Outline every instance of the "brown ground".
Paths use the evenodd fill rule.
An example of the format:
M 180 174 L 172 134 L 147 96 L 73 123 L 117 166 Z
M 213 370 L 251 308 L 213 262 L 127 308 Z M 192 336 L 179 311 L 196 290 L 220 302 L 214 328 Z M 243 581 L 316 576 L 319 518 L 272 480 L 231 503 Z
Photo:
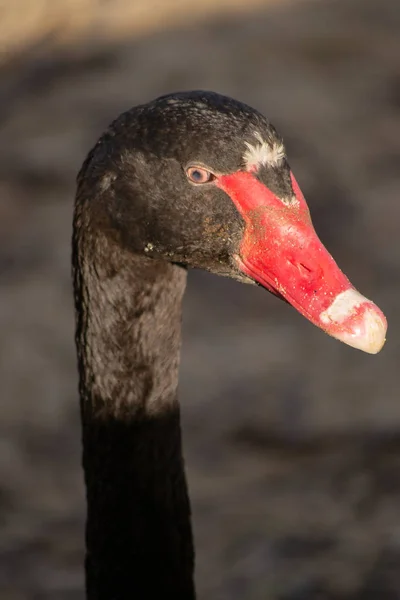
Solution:
M 93 11 L 89 42 L 65 29 L 46 25 L 45 16 L 23 29 L 30 2 L 0 5 L 0 38 L 4 52 L 0 97 L 2 124 L 0 131 L 0 383 L 0 596 L 2 600 L 82 600 L 82 539 L 84 512 L 69 267 L 69 238 L 75 174 L 88 149 L 110 120 L 129 106 L 176 89 L 208 88 L 235 96 L 263 110 L 285 136 L 293 168 L 307 196 L 319 234 L 357 287 L 384 308 L 389 320 L 388 344 L 380 356 L 370 357 L 329 339 L 282 303 L 258 289 L 192 272 L 185 305 L 185 330 L 181 383 L 187 462 L 194 510 L 199 597 L 218 600 L 400 600 L 400 407 L 399 316 L 400 15 L 399 0 L 335 0 L 251 3 L 245 10 L 228 11 L 226 1 L 217 9 L 193 8 L 189 2 L 135 3 L 71 1 L 65 18 L 79 18 L 79 2 Z M 153 6 L 154 28 L 147 9 L 146 26 L 139 28 L 133 7 Z M 19 5 L 20 13 L 13 31 L 9 11 Z M 107 17 L 114 3 L 122 18 Z

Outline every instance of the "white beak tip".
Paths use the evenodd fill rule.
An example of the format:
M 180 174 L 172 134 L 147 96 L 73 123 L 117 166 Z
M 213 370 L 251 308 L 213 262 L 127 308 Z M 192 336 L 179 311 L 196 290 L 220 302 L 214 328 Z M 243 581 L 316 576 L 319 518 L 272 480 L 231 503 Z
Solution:
M 387 324 L 386 320 L 379 309 L 374 305 L 368 304 L 359 321 L 355 321 L 353 325 L 353 330 L 349 332 L 344 332 L 342 341 L 355 348 L 371 354 L 376 354 L 381 350 L 384 345 L 386 340 Z
M 328 309 L 320 315 L 321 320 L 327 333 L 350 346 L 371 354 L 377 354 L 382 348 L 386 340 L 387 324 L 386 318 L 382 312 L 376 305 L 352 288 L 338 295 Z

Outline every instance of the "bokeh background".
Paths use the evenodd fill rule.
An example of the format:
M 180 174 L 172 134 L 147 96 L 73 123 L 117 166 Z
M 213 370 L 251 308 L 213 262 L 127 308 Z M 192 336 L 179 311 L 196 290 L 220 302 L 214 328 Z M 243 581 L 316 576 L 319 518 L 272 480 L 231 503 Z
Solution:
M 80 461 L 80 437 L 70 277 L 71 215 L 76 173 L 89 148 L 117 113 L 168 91 L 196 88 L 210 89 L 239 98 L 266 113 L 285 138 L 291 164 L 308 200 L 317 232 L 355 285 L 384 309 L 389 321 L 388 343 L 380 355 L 371 357 L 330 339 L 285 304 L 261 290 L 198 272 L 191 273 L 185 302 L 184 337 L 180 385 L 187 466 L 192 499 L 197 550 L 198 597 L 219 600 L 400 600 L 400 361 L 398 312 L 400 285 L 400 6 L 398 0 L 204 0 L 198 3 L 181 0 L 2 0 L 0 7 L 0 594 L 1 600 L 83 600 L 83 550 L 84 498 Z

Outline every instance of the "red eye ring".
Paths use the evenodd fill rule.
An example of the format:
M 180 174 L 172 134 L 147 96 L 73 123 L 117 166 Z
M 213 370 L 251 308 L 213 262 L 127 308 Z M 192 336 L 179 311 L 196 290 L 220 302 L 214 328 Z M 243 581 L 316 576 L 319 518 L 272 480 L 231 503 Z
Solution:
M 186 169 L 186 175 L 188 179 L 191 183 L 199 185 L 211 182 L 216 178 L 211 172 L 204 168 L 199 166 L 191 166 Z

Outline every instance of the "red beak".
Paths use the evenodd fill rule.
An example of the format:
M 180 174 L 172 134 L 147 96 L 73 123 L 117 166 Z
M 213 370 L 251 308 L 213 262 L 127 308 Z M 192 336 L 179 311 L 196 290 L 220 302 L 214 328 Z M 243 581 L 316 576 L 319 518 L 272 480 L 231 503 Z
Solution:
M 273 293 L 284 298 L 304 316 L 327 333 L 349 345 L 369 353 L 378 353 L 385 342 L 387 326 L 386 318 L 375 304 L 363 296 L 353 287 L 319 239 L 313 227 L 308 208 L 297 182 L 292 175 L 294 197 L 283 200 L 276 196 L 250 172 L 238 172 L 233 174 L 218 176 L 216 184 L 229 195 L 244 219 L 246 226 L 244 235 L 236 261 L 240 270 Z

